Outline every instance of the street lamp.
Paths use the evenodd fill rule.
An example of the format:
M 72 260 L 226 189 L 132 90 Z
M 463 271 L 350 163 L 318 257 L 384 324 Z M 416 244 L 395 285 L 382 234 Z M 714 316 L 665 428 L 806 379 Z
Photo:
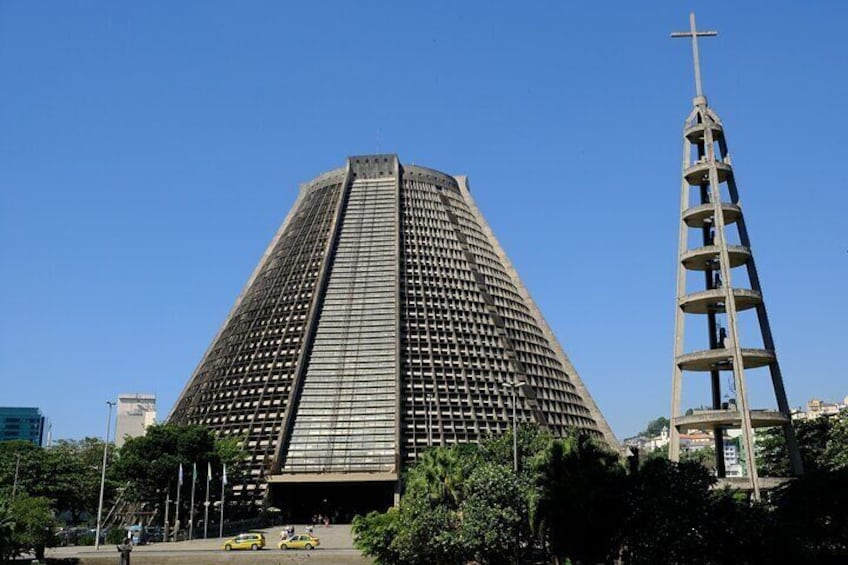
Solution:
M 431 407 L 431 403 L 433 396 L 429 393 L 425 394 L 426 408 L 427 432 L 427 443 L 428 447 L 432 447 L 432 424 Z
M 517 435 L 517 413 L 516 409 L 517 401 L 517 389 L 525 384 L 523 381 L 516 380 L 512 381 L 508 381 L 501 384 L 506 387 L 510 388 L 512 392 L 512 424 L 513 446 L 514 472 L 518 473 L 518 458 Z
M 111 419 L 111 414 L 112 408 L 116 403 L 107 400 L 108 410 L 106 433 L 104 445 L 100 490 L 95 543 L 95 550 L 99 550 L 100 541 L 101 523 L 102 510 L 104 499 L 105 476 L 106 470 L 108 448 Z

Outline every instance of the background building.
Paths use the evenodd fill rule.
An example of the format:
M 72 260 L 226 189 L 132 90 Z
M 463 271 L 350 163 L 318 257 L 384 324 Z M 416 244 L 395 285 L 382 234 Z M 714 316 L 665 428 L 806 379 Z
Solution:
M 403 467 L 415 460 L 428 446 L 471 442 L 506 431 L 511 425 L 513 397 L 518 421 L 533 421 L 559 435 L 574 427 L 588 430 L 616 447 L 616 439 L 473 201 L 466 177 L 455 177 L 423 167 L 402 165 L 394 154 L 349 157 L 346 167 L 326 172 L 301 188 L 300 195 L 178 400 L 169 421 L 204 424 L 222 435 L 243 437 L 250 456 L 248 481 L 233 486 L 235 496 L 261 501 L 269 484 L 273 505 L 298 513 L 337 511 L 347 513 L 391 504 Z
M 45 427 L 45 419 L 38 408 L 22 407 L 0 407 L 0 441 L 13 440 L 23 440 L 30 441 L 39 446 L 43 444 Z
M 123 445 L 126 438 L 144 435 L 146 428 L 155 423 L 156 415 L 156 396 L 151 394 L 130 393 L 118 395 L 115 437 L 115 444 L 119 447 Z
M 807 410 L 805 411 L 800 408 L 793 410 L 792 415 L 793 420 L 805 420 L 814 419 L 823 416 L 829 416 L 840 413 L 840 411 L 848 409 L 848 395 L 840 402 L 828 402 L 817 399 L 812 399 L 807 402 Z

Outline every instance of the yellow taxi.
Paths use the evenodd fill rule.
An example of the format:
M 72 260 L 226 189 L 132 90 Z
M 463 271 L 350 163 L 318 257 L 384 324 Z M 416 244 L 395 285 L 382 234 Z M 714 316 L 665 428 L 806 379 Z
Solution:
M 303 549 L 310 550 L 320 545 L 320 539 L 309 534 L 300 534 L 281 541 L 278 546 L 281 550 L 294 549 Z
M 266 543 L 263 533 L 247 532 L 245 533 L 241 533 L 225 542 L 222 548 L 227 551 L 241 549 L 249 549 L 255 551 L 264 548 Z

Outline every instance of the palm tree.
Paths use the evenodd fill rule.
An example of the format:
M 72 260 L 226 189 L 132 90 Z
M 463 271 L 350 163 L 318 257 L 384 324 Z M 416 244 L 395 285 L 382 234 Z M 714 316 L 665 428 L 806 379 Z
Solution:
M 476 446 L 470 445 L 439 447 L 426 451 L 415 466 L 410 471 L 408 478 L 407 487 L 410 492 L 427 492 L 432 503 L 445 505 L 452 509 L 457 509 L 463 499 L 463 484 L 475 463 L 477 452 Z

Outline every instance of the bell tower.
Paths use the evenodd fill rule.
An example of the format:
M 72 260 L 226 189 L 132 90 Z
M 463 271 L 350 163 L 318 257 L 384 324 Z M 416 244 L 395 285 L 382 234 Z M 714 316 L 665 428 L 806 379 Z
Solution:
M 675 333 L 669 457 L 673 461 L 679 460 L 681 434 L 693 429 L 712 430 L 714 437 L 717 475 L 726 478 L 724 459 L 724 430 L 739 429 L 746 473 L 745 482 L 756 500 L 760 498 L 761 483 L 756 465 L 754 443 L 754 428 L 782 426 L 794 475 L 800 475 L 803 471 L 777 355 L 728 147 L 725 129 L 719 117 L 710 107 L 702 90 L 697 37 L 717 36 L 716 31 L 697 31 L 694 12 L 690 17 L 690 31 L 673 33 L 672 37 L 691 37 L 695 73 L 696 93 L 691 111 L 684 124 Z M 746 370 L 768 367 L 777 409 L 755 409 L 751 407 L 746 382 Z M 694 373 L 689 379 L 708 377 L 711 391 L 710 409 L 683 415 L 681 403 L 684 373 Z M 748 347 L 745 343 L 756 339 L 756 335 L 740 335 L 740 312 L 755 311 L 762 347 Z M 686 351 L 686 321 L 691 319 L 693 328 L 707 331 L 706 348 Z M 730 385 L 722 389 L 722 373 L 731 375 Z M 723 393 L 729 393 L 728 401 L 723 403 Z M 700 278 L 703 284 L 689 284 Z

